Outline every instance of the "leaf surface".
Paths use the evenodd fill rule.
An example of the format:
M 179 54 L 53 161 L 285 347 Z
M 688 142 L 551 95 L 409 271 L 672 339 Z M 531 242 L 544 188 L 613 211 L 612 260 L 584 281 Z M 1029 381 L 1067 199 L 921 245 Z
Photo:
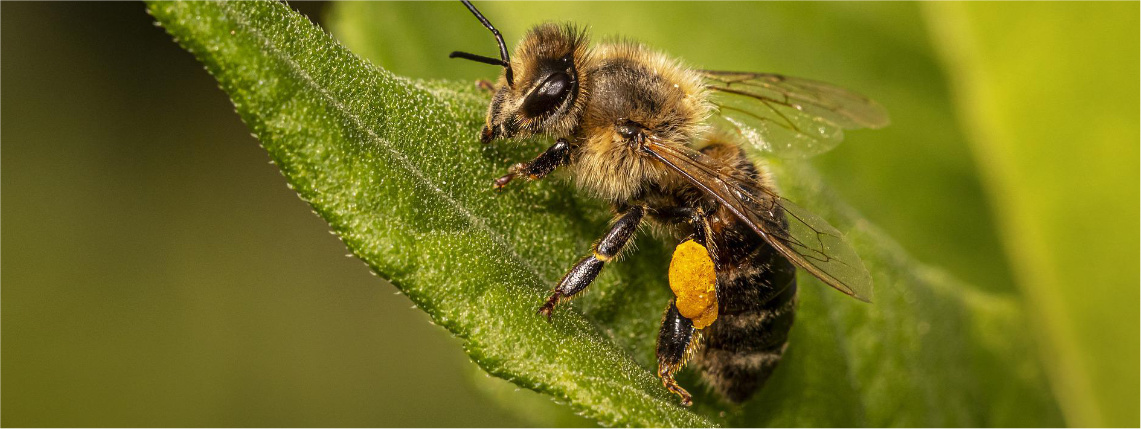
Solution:
M 1141 424 L 1138 362 L 1141 358 L 1138 262 L 1139 167 L 1138 88 L 1138 3 L 1044 3 L 1036 5 L 923 5 L 956 95 L 958 112 L 982 171 L 1014 269 L 1027 302 L 1033 304 L 1032 320 L 1046 344 L 1042 347 L 1057 396 L 1063 404 L 1069 426 L 1137 426 Z

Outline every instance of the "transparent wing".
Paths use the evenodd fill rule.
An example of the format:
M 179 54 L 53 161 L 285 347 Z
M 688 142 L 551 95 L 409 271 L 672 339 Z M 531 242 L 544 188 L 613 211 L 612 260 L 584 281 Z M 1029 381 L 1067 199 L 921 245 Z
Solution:
M 845 242 L 842 234 L 824 220 L 788 200 L 757 184 L 755 180 L 689 147 L 663 144 L 649 139 L 644 146 L 647 152 L 722 204 L 789 260 L 833 287 L 862 301 L 870 301 L 872 297 L 872 282 L 870 274 L 855 251 Z
M 856 93 L 822 82 L 774 74 L 738 72 L 703 71 L 706 87 L 710 90 L 711 100 L 718 108 L 711 119 L 713 124 L 726 131 L 740 135 L 749 143 L 746 147 L 750 150 L 787 158 L 803 158 L 826 152 L 840 143 L 845 129 L 878 128 L 888 125 L 889 120 L 885 109 L 873 100 Z

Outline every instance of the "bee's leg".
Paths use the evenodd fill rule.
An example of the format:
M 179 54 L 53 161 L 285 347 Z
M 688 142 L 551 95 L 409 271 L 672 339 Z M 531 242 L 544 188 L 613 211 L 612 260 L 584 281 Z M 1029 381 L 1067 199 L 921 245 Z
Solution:
M 507 174 L 495 180 L 494 185 L 496 189 L 501 189 L 517 176 L 522 175 L 529 180 L 538 180 L 545 176 L 561 165 L 565 164 L 569 157 L 571 145 L 564 139 L 560 138 L 551 146 L 541 154 L 529 162 L 516 164 L 510 167 Z
M 680 314 L 674 298 L 670 303 L 663 318 L 657 343 L 658 375 L 667 389 L 680 397 L 682 406 L 692 406 L 692 396 L 674 380 L 673 375 L 683 367 L 698 343 L 700 338 L 700 331 L 696 330 L 692 322 Z
M 493 83 L 490 81 L 485 79 L 481 79 L 476 81 L 476 87 L 481 90 L 489 92 L 494 92 L 495 88 Z
M 571 297 L 585 289 L 597 276 L 605 263 L 617 257 L 625 245 L 634 234 L 640 224 L 645 212 L 644 208 L 640 206 L 632 206 L 618 217 L 607 234 L 594 245 L 592 254 L 580 260 L 560 281 L 552 294 L 538 312 L 550 320 L 552 311 L 558 303 Z

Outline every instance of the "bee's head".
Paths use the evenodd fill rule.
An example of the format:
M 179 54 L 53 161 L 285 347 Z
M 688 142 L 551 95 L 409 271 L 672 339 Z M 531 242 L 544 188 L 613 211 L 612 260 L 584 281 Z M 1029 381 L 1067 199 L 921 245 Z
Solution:
M 480 138 L 485 142 L 498 138 L 524 137 L 534 134 L 568 135 L 575 127 L 582 110 L 580 95 L 584 92 L 577 66 L 584 62 L 586 53 L 584 33 L 568 25 L 544 24 L 531 29 L 515 51 L 515 60 L 511 62 L 515 81 L 508 80 L 509 72 L 505 69 L 498 82 L 496 92 L 489 107 L 486 124 Z
M 530 30 L 515 50 L 515 59 L 510 58 L 499 34 L 469 2 L 464 4 L 495 34 L 500 46 L 501 60 L 460 52 L 452 52 L 451 57 L 458 57 L 503 66 L 504 70 L 499 79 L 488 112 L 486 123 L 481 133 L 481 141 L 486 143 L 498 138 L 521 138 L 536 134 L 564 136 L 570 133 L 577 125 L 585 103 L 585 83 L 580 78 L 579 71 L 587 56 L 585 33 L 570 25 L 542 24 Z

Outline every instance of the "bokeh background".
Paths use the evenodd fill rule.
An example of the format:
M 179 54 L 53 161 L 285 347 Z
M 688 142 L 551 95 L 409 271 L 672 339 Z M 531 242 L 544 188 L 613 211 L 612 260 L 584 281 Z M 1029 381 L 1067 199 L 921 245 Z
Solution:
M 12 426 L 495 426 L 587 424 L 540 396 L 478 373 L 454 339 L 355 259 L 290 189 L 202 66 L 170 40 L 137 3 L 1 3 L 0 8 L 0 208 L 3 266 L 0 270 L 1 425 Z M 918 258 L 986 291 L 1024 299 L 1036 330 L 1014 334 L 1034 337 L 1058 403 L 1069 425 L 1138 426 L 1141 395 L 1139 320 L 1139 79 L 1138 3 L 486 3 L 480 7 L 512 42 L 531 24 L 556 18 L 590 25 L 598 38 L 618 33 L 648 42 L 701 67 L 772 71 L 824 80 L 857 89 L 886 105 L 895 121 L 887 130 L 851 133 L 841 147 L 813 160 L 838 193 Z M 491 38 L 457 3 L 292 3 L 360 55 L 405 77 L 475 81 L 498 73 L 488 66 L 445 59 L 451 49 L 494 54 Z

